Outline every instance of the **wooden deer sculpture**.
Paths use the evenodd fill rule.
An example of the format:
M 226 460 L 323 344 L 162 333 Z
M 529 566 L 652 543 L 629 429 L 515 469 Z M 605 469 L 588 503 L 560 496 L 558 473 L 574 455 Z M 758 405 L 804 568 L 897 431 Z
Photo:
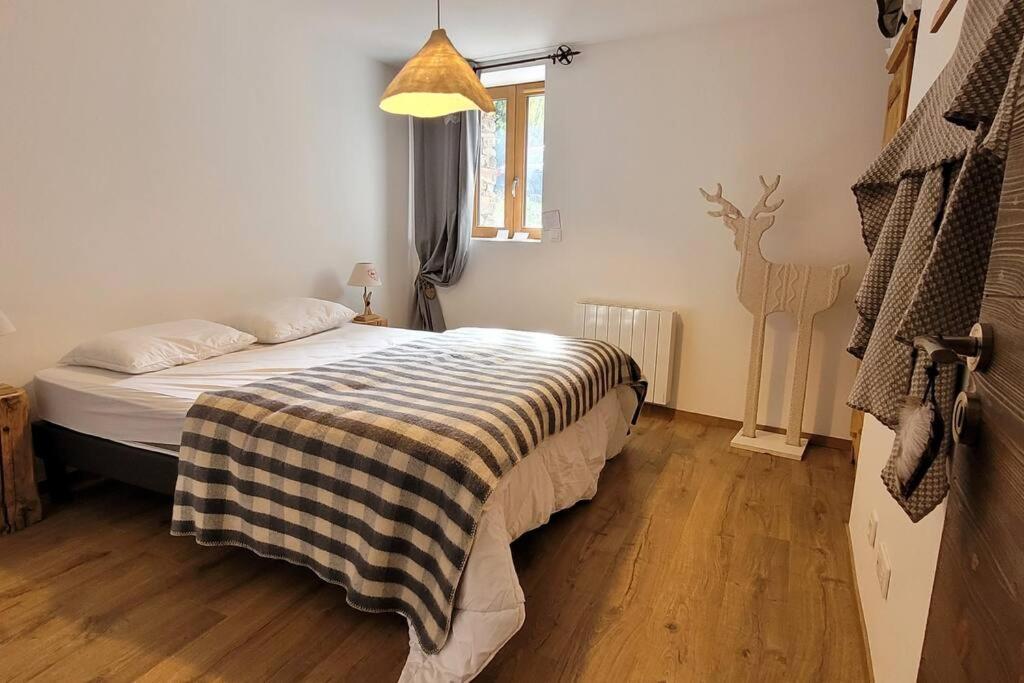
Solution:
M 699 189 L 705 200 L 719 205 L 721 209 L 707 212 L 714 217 L 719 217 L 734 234 L 735 247 L 740 253 L 740 265 L 737 283 L 738 296 L 744 306 L 754 317 L 748 369 L 747 391 L 743 427 L 731 444 L 735 447 L 800 459 L 807 444 L 801 436 L 813 323 L 816 314 L 832 306 L 838 295 L 841 281 L 849 273 L 849 264 L 830 267 L 773 263 L 765 260 L 760 248 L 761 237 L 775 222 L 774 212 L 782 206 L 783 199 L 769 204 L 769 199 L 781 183 L 780 175 L 769 185 L 762 176 L 760 180 L 763 189 L 762 198 L 746 218 L 735 206 L 724 198 L 721 183 L 713 195 Z M 756 431 L 766 317 L 774 312 L 786 312 L 795 315 L 798 333 L 794 351 L 794 366 L 785 439 L 778 435 Z

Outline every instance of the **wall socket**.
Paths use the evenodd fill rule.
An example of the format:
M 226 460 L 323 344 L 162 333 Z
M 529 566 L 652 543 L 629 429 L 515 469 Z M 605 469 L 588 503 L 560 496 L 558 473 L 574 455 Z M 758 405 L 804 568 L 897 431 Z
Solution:
M 876 542 L 879 520 L 877 511 L 873 510 L 870 514 L 867 523 L 867 539 L 869 547 L 874 547 Z
M 886 601 L 888 594 L 891 576 L 891 565 L 883 543 L 879 543 L 876 558 L 875 567 L 876 575 L 882 599 Z

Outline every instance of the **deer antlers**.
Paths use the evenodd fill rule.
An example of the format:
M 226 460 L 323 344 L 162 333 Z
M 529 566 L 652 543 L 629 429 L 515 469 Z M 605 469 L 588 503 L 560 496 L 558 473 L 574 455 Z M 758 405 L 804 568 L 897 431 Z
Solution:
M 721 183 L 716 185 L 716 191 L 713 195 L 707 192 L 702 188 L 698 188 L 706 201 L 718 204 L 722 207 L 720 210 L 708 211 L 709 215 L 713 217 L 742 219 L 743 215 L 735 206 L 724 198 Z M 781 181 L 781 176 L 776 176 L 774 182 L 769 185 L 761 175 L 759 177 L 763 192 L 758 204 L 754 208 L 750 216 L 750 221 L 764 213 L 773 213 L 782 206 L 785 200 L 779 200 L 772 204 L 768 203 L 769 198 L 777 189 Z
M 713 196 L 707 192 L 702 188 L 698 188 L 705 199 L 709 202 L 719 204 L 722 208 L 716 211 L 708 211 L 708 214 L 713 217 L 730 218 L 743 218 L 742 213 L 731 203 L 723 198 L 723 188 L 718 182 L 716 192 Z
M 773 213 L 782 206 L 784 200 L 779 200 L 773 204 L 768 204 L 767 202 L 772 193 L 778 188 L 781 180 L 781 176 L 777 175 L 773 183 L 770 185 L 766 182 L 763 176 L 758 176 L 763 189 L 762 196 L 758 204 L 752 212 L 750 218 L 752 219 L 763 213 Z

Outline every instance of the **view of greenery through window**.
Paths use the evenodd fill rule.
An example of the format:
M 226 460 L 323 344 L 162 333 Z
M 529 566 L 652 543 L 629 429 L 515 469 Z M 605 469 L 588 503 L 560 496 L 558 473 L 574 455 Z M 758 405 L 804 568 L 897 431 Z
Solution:
M 535 95 L 528 98 L 528 116 L 527 121 L 525 203 L 524 225 L 528 227 L 541 227 L 542 223 L 543 172 L 544 160 L 544 127 L 545 95 Z
M 507 163 L 506 146 L 508 121 L 507 112 L 507 99 L 495 100 L 495 112 L 481 114 L 481 149 L 479 175 L 479 224 L 494 227 L 505 227 L 505 188 Z

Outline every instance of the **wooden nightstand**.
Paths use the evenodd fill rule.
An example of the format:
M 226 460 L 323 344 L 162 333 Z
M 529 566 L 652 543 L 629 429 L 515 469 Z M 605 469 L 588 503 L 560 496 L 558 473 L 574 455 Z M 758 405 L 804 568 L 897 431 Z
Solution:
M 12 533 L 40 520 L 43 514 L 35 480 L 34 463 L 29 424 L 29 403 L 25 390 L 0 384 L 0 535 Z
M 388 320 L 381 316 L 374 314 L 369 315 L 359 315 L 353 318 L 353 322 L 358 324 L 370 326 L 388 327 Z

